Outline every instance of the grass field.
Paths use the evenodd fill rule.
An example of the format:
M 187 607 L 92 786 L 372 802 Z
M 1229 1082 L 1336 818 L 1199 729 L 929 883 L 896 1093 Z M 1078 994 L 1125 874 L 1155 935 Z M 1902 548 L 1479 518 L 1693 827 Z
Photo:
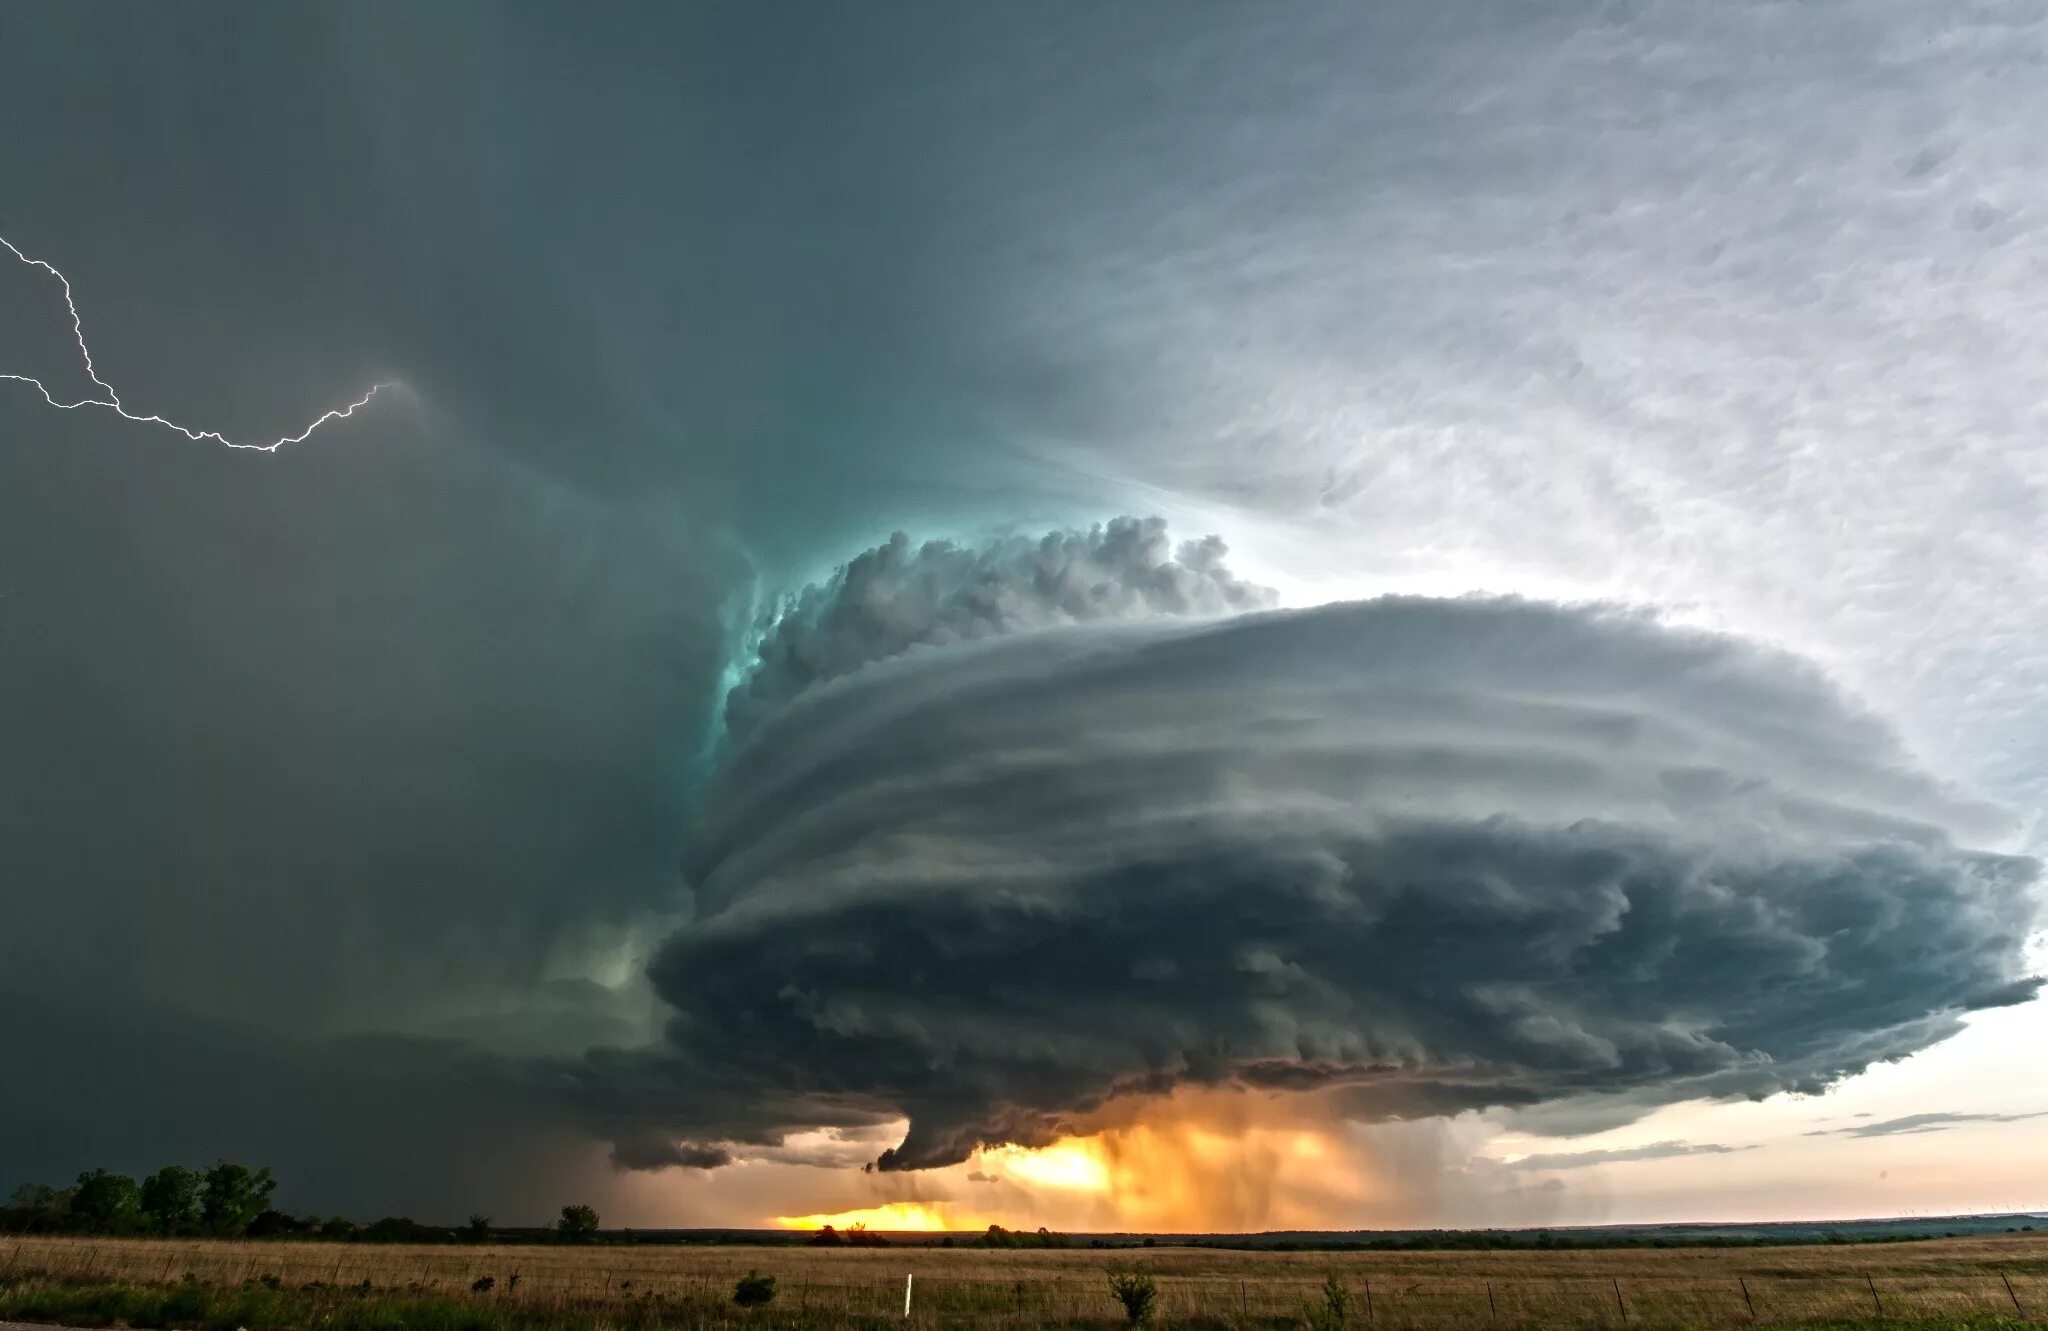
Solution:
M 58 1238 L 0 1240 L 0 1315 L 151 1325 L 419 1327 L 505 1331 L 523 1327 L 902 1326 L 905 1276 L 915 1276 L 910 1324 L 919 1327 L 1108 1327 L 1122 1322 L 1105 1274 L 1112 1265 L 1139 1266 L 1158 1282 L 1158 1326 L 1298 1326 L 1332 1272 L 1351 1294 L 1351 1324 L 1397 1327 L 1506 1326 L 1720 1326 L 1887 1322 L 1891 1326 L 2009 1324 L 2048 1320 L 2048 1234 L 1904 1243 L 1781 1248 L 1326 1254 L 1172 1248 L 1121 1251 L 659 1246 L 395 1246 L 318 1243 Z M 752 1269 L 777 1277 L 777 1296 L 769 1307 L 745 1312 L 730 1302 L 734 1282 Z M 471 1292 L 484 1275 L 493 1279 L 489 1292 Z

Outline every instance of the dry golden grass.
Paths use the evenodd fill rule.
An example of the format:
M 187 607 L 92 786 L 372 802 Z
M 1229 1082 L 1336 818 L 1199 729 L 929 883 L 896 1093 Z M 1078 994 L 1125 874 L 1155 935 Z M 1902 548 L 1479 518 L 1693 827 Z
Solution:
M 1504 1325 L 1732 1325 L 1828 1319 L 2008 1316 L 2048 1317 L 2048 1235 L 2028 1234 L 1908 1243 L 1783 1248 L 1385 1253 L 1281 1253 L 1169 1247 L 1121 1250 L 819 1249 L 800 1246 L 424 1246 L 188 1240 L 37 1238 L 0 1241 L 0 1273 L 169 1283 L 187 1275 L 222 1286 L 271 1275 L 288 1287 L 321 1284 L 466 1294 L 479 1276 L 494 1277 L 490 1300 L 586 1307 L 668 1300 L 703 1308 L 723 1303 L 740 1275 L 758 1269 L 778 1278 L 776 1309 L 824 1320 L 901 1317 L 905 1274 L 916 1275 L 915 1322 L 930 1325 L 1058 1325 L 1115 1319 L 1104 1272 L 1112 1265 L 1137 1265 L 1157 1278 L 1162 1322 L 1256 1322 L 1300 1315 L 1304 1298 L 1318 1303 L 1325 1273 L 1335 1272 L 1352 1293 L 1352 1321 L 1399 1326 Z

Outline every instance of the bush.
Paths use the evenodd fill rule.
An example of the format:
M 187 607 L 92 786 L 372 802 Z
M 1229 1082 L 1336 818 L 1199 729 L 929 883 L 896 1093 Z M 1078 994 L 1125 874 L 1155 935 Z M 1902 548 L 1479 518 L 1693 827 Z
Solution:
M 752 1270 L 739 1280 L 734 1289 L 733 1302 L 740 1307 L 756 1307 L 766 1305 L 774 1299 L 776 1291 L 776 1281 L 772 1275 L 765 1275 Z
M 1108 1276 L 1111 1294 L 1123 1306 L 1128 1323 L 1135 1326 L 1148 1322 L 1156 1308 L 1158 1287 L 1152 1277 L 1139 1269 L 1110 1269 Z
M 1322 1292 L 1322 1306 L 1318 1308 L 1303 1299 L 1303 1320 L 1312 1331 L 1340 1331 L 1348 1324 L 1349 1295 L 1348 1290 L 1333 1271 L 1326 1274 Z

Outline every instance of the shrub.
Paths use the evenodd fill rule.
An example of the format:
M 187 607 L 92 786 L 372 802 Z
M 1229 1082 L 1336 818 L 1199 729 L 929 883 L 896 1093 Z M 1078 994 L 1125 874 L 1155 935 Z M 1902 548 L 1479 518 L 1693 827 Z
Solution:
M 495 1278 L 491 1275 L 487 1274 L 479 1277 L 471 1284 L 471 1291 L 477 1293 L 487 1293 L 495 1287 Z
M 1322 1292 L 1322 1306 L 1318 1308 L 1303 1298 L 1304 1323 L 1313 1331 L 1340 1331 L 1348 1324 L 1349 1293 L 1334 1271 L 1326 1274 Z
M 1156 1308 L 1158 1287 L 1152 1277 L 1135 1268 L 1109 1270 L 1108 1277 L 1111 1294 L 1123 1306 L 1128 1323 L 1135 1326 L 1148 1322 Z
M 750 1270 L 748 1274 L 739 1280 L 734 1289 L 733 1302 L 740 1307 L 754 1307 L 766 1305 L 775 1298 L 776 1282 L 774 1277 Z

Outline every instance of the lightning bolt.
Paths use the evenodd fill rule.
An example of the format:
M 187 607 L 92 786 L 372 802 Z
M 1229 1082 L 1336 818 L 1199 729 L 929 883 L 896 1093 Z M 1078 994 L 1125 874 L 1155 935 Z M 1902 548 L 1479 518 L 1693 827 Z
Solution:
M 376 383 L 354 401 L 323 413 L 297 433 L 283 436 L 267 443 L 237 442 L 216 431 L 194 429 L 155 414 L 138 414 L 129 410 L 111 384 L 100 377 L 82 328 L 82 320 L 69 280 L 53 264 L 28 256 L 4 236 L 0 236 L 0 244 L 21 263 L 41 270 L 58 280 L 70 315 L 74 339 L 89 378 L 105 397 L 86 397 L 74 402 L 59 401 L 42 381 L 31 376 L 0 372 L 0 380 L 27 383 L 36 389 L 50 406 L 66 410 L 93 407 L 108 408 L 129 421 L 158 425 L 174 431 L 195 442 L 212 441 L 232 449 L 273 453 L 285 445 L 301 443 L 330 421 L 348 418 L 372 401 L 380 391 L 402 387 L 396 380 Z

